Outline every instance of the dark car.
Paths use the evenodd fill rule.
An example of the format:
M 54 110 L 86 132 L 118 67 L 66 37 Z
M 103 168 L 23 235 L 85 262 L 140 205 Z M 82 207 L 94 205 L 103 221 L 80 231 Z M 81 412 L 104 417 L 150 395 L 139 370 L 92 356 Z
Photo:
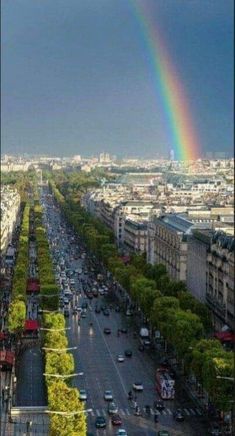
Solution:
M 97 290 L 93 290 L 92 293 L 93 293 L 93 297 L 97 298 L 98 296 L 98 291 Z
M 218 424 L 217 423 L 213 423 L 215 424 L 212 424 L 208 432 L 210 436 L 220 436 L 222 433 Z
M 138 348 L 138 350 L 142 352 L 143 350 L 144 352 L 144 345 L 142 344 L 140 344 Z
M 159 410 L 157 411 L 162 411 L 165 407 L 164 402 L 161 400 L 156 400 L 154 403 L 154 409 Z
M 88 307 L 88 303 L 87 302 L 83 302 L 81 306 L 83 310 L 84 309 L 87 309 Z
M 95 313 L 98 313 L 98 315 L 101 311 L 100 307 L 96 306 L 98 307 L 95 307 Z
M 103 332 L 106 334 L 111 334 L 111 329 L 106 327 L 107 328 L 104 328 Z
M 132 357 L 132 350 L 128 349 L 126 350 L 125 351 L 125 356 L 128 357 Z
M 126 334 L 127 334 L 127 328 L 123 327 L 120 329 L 121 333 Z
M 105 316 L 109 316 L 110 314 L 109 310 L 108 309 L 104 309 L 103 312 L 103 313 Z
M 174 419 L 179 422 L 183 422 L 185 418 L 183 413 L 182 413 L 181 409 L 177 409 L 173 414 Z
M 95 427 L 98 428 L 105 428 L 106 426 L 106 419 L 102 416 L 98 416 L 96 419 L 95 423 Z
M 170 433 L 166 430 L 160 430 L 159 432 L 158 430 L 157 436 L 170 436 Z
M 120 312 L 120 307 L 118 306 L 115 307 L 115 312 Z
M 113 425 L 121 425 L 122 423 L 121 417 L 117 414 L 115 414 L 113 415 L 111 420 Z

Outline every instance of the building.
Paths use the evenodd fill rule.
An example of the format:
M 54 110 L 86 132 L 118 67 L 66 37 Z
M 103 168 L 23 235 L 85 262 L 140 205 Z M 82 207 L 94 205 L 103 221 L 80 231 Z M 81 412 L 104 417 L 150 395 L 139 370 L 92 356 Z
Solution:
M 129 251 L 139 253 L 145 253 L 147 250 L 147 222 L 138 222 L 129 218 L 128 217 L 125 221 L 124 226 L 124 244 L 127 248 Z
M 215 232 L 213 236 L 207 258 L 206 283 L 206 301 L 208 306 L 212 312 L 215 330 L 219 330 L 226 324 L 234 330 L 235 326 L 234 294 L 234 262 L 235 240 L 233 236 L 229 236 L 222 232 Z
M 8 246 L 11 242 L 13 232 L 16 225 L 20 207 L 20 196 L 16 190 L 7 185 L 1 186 L 1 254 L 5 254 Z
M 206 283 L 207 261 L 208 252 L 210 251 L 210 247 L 212 239 L 214 233 L 213 230 L 205 229 L 197 230 L 199 229 L 192 229 L 192 231 L 188 238 L 187 263 L 187 270 L 186 281 L 188 290 L 192 293 L 193 296 L 202 302 L 206 304 Z

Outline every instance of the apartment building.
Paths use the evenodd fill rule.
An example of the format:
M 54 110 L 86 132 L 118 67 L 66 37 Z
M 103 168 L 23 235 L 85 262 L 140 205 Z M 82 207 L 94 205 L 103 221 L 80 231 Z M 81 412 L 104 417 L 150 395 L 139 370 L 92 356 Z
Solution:
M 20 206 L 20 196 L 16 190 L 12 188 L 7 185 L 1 186 L 1 254 L 5 254 L 8 246 L 11 242 L 12 235 L 16 224 L 19 212 Z
M 234 330 L 235 326 L 234 295 L 234 262 L 235 240 L 233 236 L 229 236 L 220 231 L 215 233 L 213 236 L 207 258 L 206 283 L 206 301 L 212 312 L 215 329 L 220 330 L 223 325 L 226 324 Z
M 187 237 L 194 224 L 181 215 L 171 214 L 167 214 L 155 219 L 149 227 L 149 238 L 147 250 L 148 262 L 152 263 L 163 264 L 166 268 L 170 277 L 175 280 L 179 280 L 186 281 L 187 259 Z
M 141 221 L 143 222 L 139 222 L 135 220 L 137 219 L 126 218 L 124 225 L 124 243 L 127 248 L 128 249 L 132 252 L 141 253 L 145 253 L 147 250 L 147 222 Z
M 193 296 L 202 302 L 206 304 L 206 293 L 207 289 L 206 284 L 207 262 L 208 253 L 210 250 L 211 242 L 213 237 L 214 231 L 210 229 L 192 229 L 192 231 L 188 238 L 187 263 L 187 269 L 186 282 L 188 290 L 192 293 Z

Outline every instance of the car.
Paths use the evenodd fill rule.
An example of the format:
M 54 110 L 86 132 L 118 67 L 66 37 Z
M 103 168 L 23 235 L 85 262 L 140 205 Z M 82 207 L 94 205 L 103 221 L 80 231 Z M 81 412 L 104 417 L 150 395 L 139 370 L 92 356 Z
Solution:
M 156 400 L 154 403 L 154 409 L 161 411 L 165 408 L 164 402 L 161 400 Z
M 108 407 L 108 411 L 109 415 L 117 414 L 118 413 L 118 409 L 117 405 L 113 402 L 109 403 Z
M 125 429 L 120 429 L 116 432 L 116 436 L 128 436 L 127 433 Z
M 106 334 L 111 334 L 111 329 L 106 327 L 107 328 L 104 328 L 103 332 Z
M 181 409 L 177 409 L 173 414 L 174 419 L 179 422 L 183 422 L 185 418 L 183 413 L 182 413 Z
M 72 313 L 74 314 L 72 315 L 76 315 L 78 312 L 76 308 L 74 308 Z
M 104 400 L 109 401 L 113 401 L 113 398 L 112 391 L 108 390 L 107 389 L 104 393 Z
M 87 399 L 87 394 L 85 389 L 80 389 L 79 392 L 79 399 L 82 401 L 86 401 Z
M 208 432 L 210 436 L 220 436 L 222 433 L 220 428 L 218 424 L 217 423 L 213 423 L 210 428 Z
M 87 309 L 88 307 L 88 303 L 87 302 L 83 302 L 81 306 L 82 309 Z
M 109 316 L 110 314 L 109 310 L 108 309 L 104 309 L 103 312 L 103 313 L 105 316 Z
M 64 315 L 65 317 L 69 317 L 69 310 L 68 309 L 64 309 Z
M 127 328 L 123 327 L 119 330 L 122 332 L 120 333 L 127 334 L 128 331 Z
M 81 314 L 81 318 L 86 318 L 87 315 L 85 311 L 82 311 Z
M 160 430 L 159 432 L 158 430 L 157 436 L 170 436 L 170 433 L 166 430 Z
M 134 382 L 132 386 L 133 388 L 133 390 L 138 391 L 143 391 L 143 383 L 141 382 Z
M 132 357 L 132 351 L 130 349 L 126 349 L 125 352 L 125 356 L 128 357 Z
M 111 421 L 113 425 L 121 425 L 122 423 L 121 417 L 117 414 L 114 414 L 112 417 Z
M 93 290 L 92 293 L 93 293 L 93 297 L 97 298 L 98 296 L 98 291 L 97 290 Z
M 144 351 L 144 346 L 145 345 L 141 344 L 138 346 L 138 350 L 142 352 Z
M 115 307 L 115 312 L 120 312 L 120 307 L 118 306 Z
M 124 362 L 125 358 L 124 359 L 124 355 L 120 354 L 117 356 L 117 361 L 120 362 Z
M 105 428 L 106 426 L 106 419 L 102 416 L 98 416 L 95 421 L 95 427 L 98 428 Z
M 95 313 L 99 314 L 101 311 L 100 307 L 96 306 L 95 309 Z
M 128 309 L 127 308 L 126 315 L 127 316 L 131 316 L 134 314 Z

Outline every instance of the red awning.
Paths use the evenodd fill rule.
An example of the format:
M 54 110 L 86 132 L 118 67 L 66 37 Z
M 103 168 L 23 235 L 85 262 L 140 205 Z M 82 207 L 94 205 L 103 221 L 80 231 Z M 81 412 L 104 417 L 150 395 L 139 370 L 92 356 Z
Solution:
M 235 342 L 235 334 L 231 332 L 219 332 L 214 334 L 215 337 L 223 342 Z
M 27 284 L 27 292 L 31 293 L 34 292 L 40 292 L 40 284 L 38 279 L 32 278 L 30 279 L 28 279 Z
M 2 365 L 7 364 L 12 366 L 14 364 L 15 354 L 14 352 L 8 351 L 0 351 L 0 364 Z
M 4 340 L 7 336 L 6 333 L 2 332 L 0 332 L 0 340 Z
M 31 331 L 38 330 L 39 328 L 39 324 L 37 320 L 32 320 L 28 319 L 30 320 L 25 320 L 25 324 L 24 329 L 26 331 Z

